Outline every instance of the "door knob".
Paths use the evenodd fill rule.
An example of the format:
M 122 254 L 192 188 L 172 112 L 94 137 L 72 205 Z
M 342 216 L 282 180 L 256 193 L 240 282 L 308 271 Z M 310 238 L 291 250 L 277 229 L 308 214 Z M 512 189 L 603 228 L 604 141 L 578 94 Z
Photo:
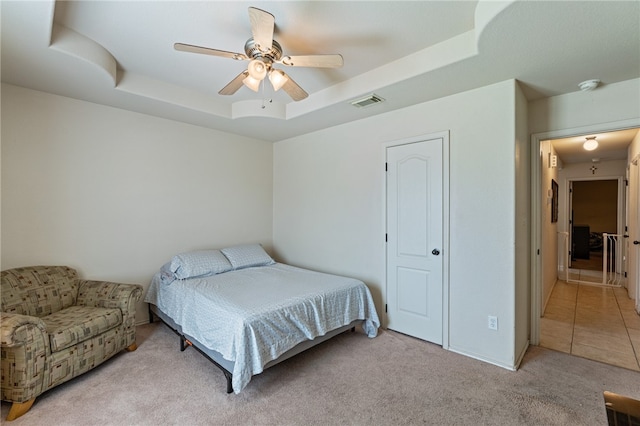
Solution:
M 438 249 L 433 249 L 432 252 L 432 254 L 437 256 L 438 254 L 439 256 L 440 252 Z
M 635 245 L 640 245 L 640 241 L 634 240 L 633 243 Z

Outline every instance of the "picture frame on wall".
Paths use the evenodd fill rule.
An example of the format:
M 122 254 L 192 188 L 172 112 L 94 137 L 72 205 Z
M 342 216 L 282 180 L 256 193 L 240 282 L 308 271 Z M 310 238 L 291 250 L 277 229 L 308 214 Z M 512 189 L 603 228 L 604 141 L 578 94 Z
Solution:
M 552 179 L 551 184 L 551 222 L 555 224 L 558 220 L 558 194 L 559 190 L 558 183 Z

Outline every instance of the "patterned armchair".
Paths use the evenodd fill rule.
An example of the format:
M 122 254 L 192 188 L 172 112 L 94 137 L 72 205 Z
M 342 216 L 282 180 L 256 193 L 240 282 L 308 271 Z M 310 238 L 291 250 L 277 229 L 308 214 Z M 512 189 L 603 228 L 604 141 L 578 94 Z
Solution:
M 1 378 L 1 399 L 13 403 L 6 420 L 13 420 L 27 412 L 37 397 L 47 390 L 88 371 L 122 350 L 134 351 L 137 347 L 135 341 L 135 314 L 136 302 L 141 298 L 142 286 L 98 281 L 79 280 L 76 270 L 65 266 L 32 266 L 1 271 L 1 310 L 0 314 Z

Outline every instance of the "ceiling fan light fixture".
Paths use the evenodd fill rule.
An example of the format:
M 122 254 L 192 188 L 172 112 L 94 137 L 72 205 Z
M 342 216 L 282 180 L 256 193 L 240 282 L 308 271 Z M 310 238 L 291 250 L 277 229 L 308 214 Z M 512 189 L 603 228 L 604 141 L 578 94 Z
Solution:
M 255 92 L 258 92 L 261 84 L 262 80 L 256 79 L 250 75 L 245 78 L 242 81 L 245 86 L 249 88 Z
M 583 145 L 583 148 L 588 151 L 592 151 L 596 149 L 598 147 L 598 143 L 595 136 L 591 137 L 586 137 L 586 140 Z
M 275 91 L 280 90 L 289 79 L 283 71 L 275 69 L 272 69 L 269 73 L 269 79 Z
M 253 79 L 261 81 L 266 77 L 267 73 L 267 67 L 263 60 L 255 59 L 249 62 L 248 71 L 250 75 Z

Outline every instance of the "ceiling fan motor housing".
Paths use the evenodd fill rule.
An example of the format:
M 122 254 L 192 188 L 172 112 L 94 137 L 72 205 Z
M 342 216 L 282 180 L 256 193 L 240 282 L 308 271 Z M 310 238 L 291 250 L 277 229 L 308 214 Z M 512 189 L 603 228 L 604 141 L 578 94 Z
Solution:
M 270 64 L 279 60 L 282 56 L 283 51 L 281 47 L 277 41 L 272 40 L 272 45 L 271 49 L 265 52 L 259 49 L 258 44 L 251 37 L 245 44 L 245 51 L 248 57 L 255 59 L 260 59 L 264 62 Z

